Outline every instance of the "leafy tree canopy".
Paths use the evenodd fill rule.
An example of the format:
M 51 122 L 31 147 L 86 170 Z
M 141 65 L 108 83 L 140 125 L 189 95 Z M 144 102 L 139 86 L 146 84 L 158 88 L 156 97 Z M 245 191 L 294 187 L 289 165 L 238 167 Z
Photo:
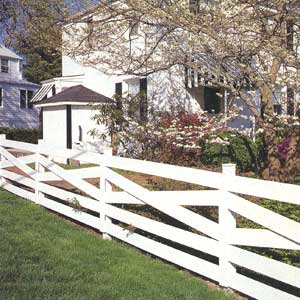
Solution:
M 26 64 L 24 72 L 25 77 L 29 80 L 37 83 L 50 78 L 61 76 L 61 65 L 62 49 L 61 45 L 62 37 L 62 26 L 69 16 L 86 9 L 100 1 L 88 0 L 2 0 L 0 4 L 0 27 L 5 44 L 19 53 L 24 56 Z

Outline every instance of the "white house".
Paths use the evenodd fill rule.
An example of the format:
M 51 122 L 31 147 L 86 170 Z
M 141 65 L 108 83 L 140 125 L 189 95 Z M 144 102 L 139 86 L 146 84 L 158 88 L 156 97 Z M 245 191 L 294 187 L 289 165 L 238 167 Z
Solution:
M 224 91 L 206 83 L 205 80 L 192 70 L 177 65 L 165 70 L 155 72 L 145 77 L 126 75 L 109 75 L 105 72 L 100 71 L 99 66 L 84 65 L 81 61 L 79 57 L 71 57 L 63 53 L 62 60 L 62 77 L 42 82 L 43 88 L 32 101 L 36 103 L 42 99 L 45 95 L 49 96 L 62 90 L 62 89 L 73 85 L 80 84 L 105 96 L 111 98 L 118 94 L 136 95 L 142 92 L 147 95 L 147 108 L 144 104 L 139 110 L 140 119 L 151 109 L 160 110 L 183 110 L 191 113 L 205 111 L 216 114 L 222 112 L 226 112 L 228 105 Z M 82 23 L 79 22 L 75 27 L 83 28 L 98 18 L 93 14 L 93 10 L 82 15 Z M 67 30 L 63 32 L 63 44 L 76 45 L 78 37 Z M 132 46 L 138 49 L 143 48 L 146 42 L 143 39 L 143 34 L 139 34 L 138 26 L 134 33 L 136 36 Z M 237 120 L 230 125 L 238 127 L 242 124 L 246 127 L 252 127 L 252 122 L 243 120 Z M 260 106 L 260 95 L 253 93 L 252 97 L 257 106 Z M 250 115 L 250 112 L 241 100 L 240 101 L 244 108 L 244 114 Z
M 0 44 L 0 98 L 0 127 L 25 128 L 39 128 L 39 109 L 34 107 L 30 101 L 32 99 L 33 95 L 40 87 L 40 85 L 26 81 L 22 75 L 22 58 L 7 48 Z
M 89 89 L 111 99 L 116 95 L 135 95 L 141 92 L 147 95 L 146 108 L 144 102 L 139 109 L 139 117 L 143 118 L 152 107 L 157 110 L 170 110 L 175 109 L 184 110 L 188 112 L 194 112 L 207 111 L 214 114 L 227 111 L 229 106 L 225 91 L 216 88 L 209 84 L 209 81 L 199 75 L 196 71 L 179 66 L 174 66 L 166 70 L 154 72 L 146 77 L 142 77 L 126 75 L 110 75 L 106 72 L 101 72 L 99 66 L 85 65 L 83 60 L 79 57 L 72 57 L 63 53 L 62 62 L 62 77 L 53 79 L 43 82 L 43 88 L 37 93 L 32 102 L 38 104 L 45 97 L 49 97 L 69 87 L 80 84 Z M 88 27 L 94 19 L 97 20 L 97 17 L 92 10 L 81 15 L 82 20 L 77 23 L 80 32 L 81 28 Z M 239 128 L 239 127 L 250 128 L 253 126 L 251 119 L 239 118 L 229 124 L 230 127 Z M 76 34 L 71 34 L 66 31 L 63 35 L 63 44 L 78 45 Z M 133 45 L 139 52 L 145 43 L 143 40 L 143 34 L 138 35 L 138 27 L 134 30 L 137 38 Z M 252 99 L 256 107 L 260 110 L 261 102 L 260 94 L 256 91 L 249 91 L 248 94 Z M 243 108 L 243 114 L 252 117 L 251 111 L 241 99 L 236 100 Z M 274 106 L 277 112 L 281 114 L 282 108 L 279 97 L 274 97 Z M 207 69 L 214 62 L 204 62 Z M 209 72 L 213 77 L 213 66 Z M 80 44 L 85 43 L 81 38 Z M 90 55 L 97 56 L 97 52 Z M 290 112 L 286 108 L 285 113 Z M 45 123 L 43 128 L 47 130 Z M 289 113 L 296 113 L 294 110 Z

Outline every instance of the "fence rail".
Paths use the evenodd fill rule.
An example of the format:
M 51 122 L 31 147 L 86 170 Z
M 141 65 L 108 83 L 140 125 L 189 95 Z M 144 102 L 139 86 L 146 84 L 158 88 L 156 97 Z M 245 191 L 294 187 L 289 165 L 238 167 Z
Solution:
M 238 291 L 244 294 L 260 300 L 288 299 L 287 300 L 299 299 L 300 285 L 300 268 L 263 256 L 251 250 L 260 248 L 281 249 L 300 251 L 300 223 L 264 208 L 258 204 L 244 199 L 242 195 L 247 195 L 300 205 L 300 186 L 235 176 L 235 165 L 224 165 L 222 173 L 212 172 L 118 157 L 102 154 L 66 149 L 57 149 L 46 146 L 41 141 L 36 145 L 7 140 L 5 135 L 0 135 L 0 174 L 2 187 L 8 191 L 101 231 L 106 239 L 113 237 L 217 282 L 221 285 Z M 116 169 L 147 174 L 198 185 L 200 190 L 180 191 L 151 191 L 119 174 Z M 82 163 L 90 163 L 96 166 L 67 171 L 54 161 L 53 157 L 78 160 Z M 218 209 L 217 220 L 211 220 L 191 207 L 213 207 Z M 259 225 L 262 229 L 238 228 L 237 216 L 242 216 Z M 26 156 L 16 157 L 9 152 L 9 147 L 31 152 Z M 77 191 L 66 190 L 53 184 L 58 181 L 63 181 L 73 186 Z M 149 208 L 153 209 L 154 218 L 137 213 L 142 208 Z M 98 187 L 86 181 L 87 178 L 98 178 Z M 250 276 L 242 270 L 254 271 L 256 276 Z M 294 287 L 294 293 L 289 289 L 290 285 Z M 28 164 L 35 164 L 34 169 Z

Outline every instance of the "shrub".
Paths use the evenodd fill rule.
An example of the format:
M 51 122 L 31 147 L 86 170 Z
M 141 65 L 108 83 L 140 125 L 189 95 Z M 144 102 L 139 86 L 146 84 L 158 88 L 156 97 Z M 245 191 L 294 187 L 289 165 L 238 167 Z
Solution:
M 38 140 L 39 139 L 41 135 L 41 131 L 38 129 L 31 129 L 13 128 L 9 128 L 4 127 L 0 128 L 0 134 L 6 134 L 6 138 L 12 140 L 30 143 L 37 144 Z
M 259 151 L 260 153 L 259 141 L 256 145 L 250 138 L 235 132 L 222 132 L 217 134 L 217 138 L 210 136 L 209 135 L 206 141 L 201 140 L 201 153 L 200 160 L 204 165 L 219 166 L 224 163 L 235 163 L 240 171 L 244 172 L 253 171 L 257 170 L 260 162 L 259 159 Z M 218 138 L 226 142 L 223 143 L 219 142 L 212 142 Z

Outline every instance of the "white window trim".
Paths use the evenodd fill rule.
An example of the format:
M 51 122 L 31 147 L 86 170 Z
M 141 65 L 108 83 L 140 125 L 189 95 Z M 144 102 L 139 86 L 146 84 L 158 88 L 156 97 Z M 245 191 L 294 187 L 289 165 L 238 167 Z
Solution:
M 25 89 L 20 89 L 19 92 L 19 97 L 20 95 L 19 102 L 19 108 L 22 109 L 34 109 L 32 108 L 28 108 L 28 91 L 33 91 L 31 90 Z M 21 107 L 21 91 L 23 91 L 24 90 L 26 92 L 25 95 L 26 96 L 25 99 L 25 107 Z
M 140 90 L 140 78 L 131 78 L 133 79 L 126 80 L 128 93 L 129 96 L 135 96 L 139 94 Z M 135 86 L 135 90 L 134 88 Z
M 11 63 L 9 58 L 2 57 L 1 59 L 0 57 L 0 73 L 3 74 L 10 74 L 11 68 Z M 6 73 L 7 72 L 2 72 L 2 61 L 3 59 L 8 61 L 8 72 Z

